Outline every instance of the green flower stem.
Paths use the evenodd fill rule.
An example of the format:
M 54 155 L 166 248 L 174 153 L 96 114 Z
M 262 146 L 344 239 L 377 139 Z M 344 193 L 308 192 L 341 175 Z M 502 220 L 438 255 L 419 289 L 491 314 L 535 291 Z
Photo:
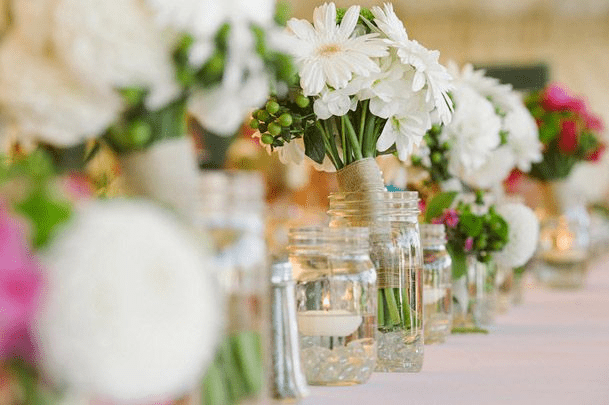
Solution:
M 402 306 L 401 304 L 402 311 L 403 323 L 407 329 L 414 329 L 415 325 L 415 319 L 413 319 L 411 309 L 409 305 L 410 300 L 408 299 L 409 295 L 409 292 L 407 288 L 401 289 L 395 289 L 401 292 Z
M 393 328 L 393 327 L 401 324 L 400 310 L 396 301 L 394 293 L 393 288 L 383 288 L 378 290 L 383 292 L 382 293 L 384 297 L 383 304 L 383 309 L 389 317 L 385 317 L 385 321 L 383 326 L 386 328 Z
M 348 154 L 348 144 L 346 141 L 346 136 L 345 123 L 344 119 L 341 119 L 341 134 L 343 149 L 343 160 L 345 164 L 346 165 L 350 163 L 349 161 Z
M 261 344 L 260 335 L 254 331 L 244 331 L 231 337 L 231 341 L 233 349 L 233 353 L 236 357 L 246 384 L 248 389 L 248 393 L 253 394 L 258 392 L 262 389 L 263 383 L 263 370 Z
M 363 140 L 364 142 L 364 131 L 366 123 L 366 118 L 369 104 L 369 100 L 365 100 L 362 104 L 362 112 L 360 120 L 359 130 L 358 137 L 359 144 L 363 146 L 364 145 Z
M 376 120 L 372 114 L 366 122 L 364 133 L 364 139 L 362 147 L 362 150 L 364 157 L 375 157 L 376 145 L 376 138 L 374 132 Z
M 355 160 L 359 160 L 363 159 L 362 149 L 352 124 L 349 118 L 345 115 L 341 117 L 342 124 L 346 125 L 348 138 L 353 149 L 355 156 Z
M 384 326 L 385 322 L 384 312 L 383 301 L 383 294 L 382 289 L 378 289 L 377 294 L 377 305 L 378 311 L 377 309 L 378 318 L 377 323 L 378 321 L 378 327 Z
M 337 170 L 343 167 L 342 162 L 341 162 L 336 149 L 332 142 L 329 141 L 328 136 L 324 127 L 318 120 L 316 125 L 322 134 L 322 137 L 324 144 L 325 149 L 328 156 Z
M 229 397 L 227 388 L 225 384 L 224 379 L 221 373 L 221 365 L 214 363 L 208 368 L 206 375 L 202 382 L 203 391 L 202 400 L 202 404 L 207 405 L 215 405 L 232 404 L 233 402 Z

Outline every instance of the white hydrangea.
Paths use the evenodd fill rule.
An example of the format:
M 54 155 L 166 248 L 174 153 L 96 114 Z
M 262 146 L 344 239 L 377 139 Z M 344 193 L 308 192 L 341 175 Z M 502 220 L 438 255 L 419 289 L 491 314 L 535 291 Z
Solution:
M 494 255 L 494 259 L 503 266 L 516 268 L 525 265 L 535 252 L 539 236 L 539 220 L 533 211 L 523 204 L 517 203 L 506 203 L 499 206 L 497 209 L 498 214 L 501 215 L 508 224 L 509 228 L 508 242 L 504 249 Z
M 82 82 L 90 84 L 101 90 L 130 87 L 142 87 L 150 90 L 147 100 L 148 106 L 154 109 L 166 105 L 176 97 L 180 89 L 175 78 L 172 56 L 176 36 L 160 29 L 152 17 L 149 9 L 140 0 L 107 0 L 102 3 L 96 0 L 60 0 L 54 11 L 52 33 L 54 49 L 67 66 L 79 77 Z
M 126 404 L 180 397 L 196 386 L 213 356 L 220 329 L 222 306 L 211 277 L 212 271 L 203 246 L 169 213 L 147 202 L 119 199 L 93 202 L 85 206 L 56 238 L 43 256 L 46 286 L 36 324 L 36 333 L 45 367 L 58 382 L 73 391 Z
M 111 90 L 101 91 L 76 80 L 59 60 L 35 52 L 34 47 L 17 33 L 12 33 L 5 38 L 0 48 L 0 107 L 17 128 L 17 136 L 22 140 L 27 141 L 32 139 L 60 146 L 70 146 L 97 136 L 117 118 L 122 107 L 120 97 Z
M 539 163 L 543 158 L 542 152 L 543 144 L 539 141 L 538 127 L 534 119 L 519 97 L 515 96 L 512 104 L 512 108 L 508 111 L 504 119 L 504 128 L 508 133 L 507 145 L 509 146 L 513 154 L 515 161 L 515 166 L 522 171 L 526 172 L 530 171 L 532 163 Z
M 451 146 L 449 154 L 449 171 L 453 176 L 461 178 L 478 169 L 484 165 L 491 154 L 500 144 L 501 119 L 495 112 L 493 105 L 485 98 L 473 89 L 465 85 L 459 85 L 454 91 L 455 102 L 456 106 L 451 123 L 443 127 L 440 137 L 443 141 L 449 142 Z
M 463 175 L 461 180 L 470 187 L 480 189 L 489 189 L 496 185 L 501 183 L 510 173 L 514 166 L 514 157 L 510 148 L 506 144 L 492 151 L 482 166 L 477 169 Z

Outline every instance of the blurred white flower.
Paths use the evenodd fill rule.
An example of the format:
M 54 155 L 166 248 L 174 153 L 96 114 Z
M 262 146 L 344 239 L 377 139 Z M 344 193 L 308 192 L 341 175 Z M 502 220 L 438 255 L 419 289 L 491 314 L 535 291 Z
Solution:
M 508 131 L 508 135 L 507 144 L 511 149 L 515 159 L 515 164 L 521 171 L 526 172 L 530 171 L 532 163 L 540 162 L 543 158 L 542 153 L 542 144 L 539 139 L 538 131 L 538 127 L 533 117 L 520 99 L 515 96 L 516 100 L 514 100 L 512 108 L 507 114 L 504 119 L 504 129 Z
M 429 50 L 414 40 L 410 40 L 402 23 L 394 12 L 393 5 L 386 3 L 382 9 L 378 6 L 372 7 L 371 11 L 375 18 L 375 22 L 383 33 L 389 38 L 391 46 L 397 48 L 397 54 L 402 63 L 410 65 L 414 68 L 415 72 L 411 85 L 412 91 L 417 92 L 425 89 L 426 101 L 430 107 L 428 111 L 437 110 L 440 118 L 445 124 L 450 122 L 453 108 L 452 103 L 447 93 L 453 88 L 451 82 L 452 78 L 444 66 L 439 63 L 439 52 Z
M 500 145 L 501 120 L 495 112 L 493 105 L 476 91 L 465 85 L 461 85 L 454 90 L 454 94 L 456 106 L 451 123 L 443 128 L 441 135 L 442 141 L 448 141 L 451 146 L 449 156 L 449 172 L 453 175 L 460 178 L 481 167 L 486 162 L 492 151 Z
M 388 55 L 387 45 L 374 34 L 368 34 L 356 36 L 352 35 L 356 26 L 359 16 L 360 6 L 350 6 L 340 24 L 336 25 L 336 9 L 334 3 L 327 3 L 314 9 L 313 20 L 313 25 L 306 20 L 292 19 L 287 24 L 288 28 L 298 41 L 292 50 L 298 65 L 301 79 L 300 83 L 305 96 L 318 95 L 326 85 L 336 89 L 344 88 L 355 74 L 363 76 L 367 76 L 374 72 L 379 72 L 379 66 L 371 59 Z
M 529 208 L 523 204 L 515 203 L 507 203 L 499 206 L 497 209 L 498 214 L 502 216 L 509 226 L 508 242 L 504 249 L 494 255 L 494 259 L 503 266 L 516 268 L 525 265 L 533 255 L 536 249 L 539 236 L 539 222 L 535 213 Z
M 0 105 L 3 111 L 16 124 L 18 137 L 27 140 L 33 139 L 60 146 L 70 146 L 80 143 L 86 139 L 96 137 L 118 117 L 122 106 L 119 96 L 110 89 L 100 90 L 78 81 L 58 59 L 35 52 L 36 47 L 31 47 L 29 42 L 17 32 L 3 39 L 0 50 Z
M 154 109 L 166 105 L 178 95 L 179 90 L 171 56 L 177 37 L 161 29 L 156 23 L 149 9 L 140 0 L 107 0 L 102 3 L 96 0 L 60 0 L 53 14 L 53 42 L 55 51 L 82 82 L 90 84 L 101 90 L 129 87 L 139 87 L 148 88 L 150 92 L 146 100 L 149 107 Z
M 448 67 L 449 71 L 457 83 L 466 85 L 475 90 L 484 97 L 489 99 L 493 104 L 498 106 L 506 112 L 513 108 L 515 94 L 510 84 L 503 84 L 497 79 L 486 75 L 486 71 L 481 69 L 475 70 L 472 64 L 465 64 L 460 71 L 457 65 L 453 62 L 449 62 Z
M 263 63 L 255 52 L 255 43 L 252 33 L 245 24 L 234 24 L 231 28 L 228 41 L 228 48 L 224 73 L 221 83 L 213 88 L 198 91 L 191 98 L 189 105 L 189 110 L 205 128 L 219 135 L 232 136 L 237 132 L 247 114 L 252 110 L 263 105 L 268 96 L 270 87 L 269 80 Z
M 73 221 L 59 233 L 43 258 L 47 288 L 42 299 L 41 311 L 38 316 L 36 332 L 45 368 L 58 382 L 77 392 L 122 403 L 139 403 L 179 397 L 195 387 L 213 355 L 220 328 L 221 305 L 211 278 L 212 271 L 202 245 L 169 213 L 147 202 L 130 200 L 112 200 L 91 203 L 75 214 Z
M 511 149 L 507 146 L 501 146 L 491 152 L 484 164 L 477 169 L 464 174 L 461 180 L 469 186 L 474 188 L 483 189 L 490 189 L 495 185 L 501 183 L 510 173 L 514 166 L 514 157 Z

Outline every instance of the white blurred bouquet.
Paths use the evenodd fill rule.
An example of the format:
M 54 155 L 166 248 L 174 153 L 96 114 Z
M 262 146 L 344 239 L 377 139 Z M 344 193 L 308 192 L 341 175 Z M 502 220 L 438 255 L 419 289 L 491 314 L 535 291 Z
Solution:
M 279 151 L 281 160 L 301 163 L 307 156 L 320 169 L 329 171 L 338 170 L 340 187 L 345 191 L 383 188 L 381 175 L 373 158 L 379 154 L 395 153 L 405 161 L 436 118 L 448 124 L 452 113 L 452 103 L 447 93 L 451 88 L 451 77 L 438 61 L 439 53 L 427 49 L 416 41 L 409 38 L 403 25 L 394 12 L 390 4 L 368 10 L 356 6 L 337 10 L 334 3 L 327 3 L 315 9 L 312 24 L 306 20 L 291 19 L 287 24 L 301 86 L 274 95 L 264 108 L 255 113 L 251 125 L 258 130 L 259 141 L 271 151 Z M 342 169 L 363 165 L 370 166 L 364 170 L 351 170 L 352 174 L 345 177 Z M 378 172 L 369 176 L 370 170 Z

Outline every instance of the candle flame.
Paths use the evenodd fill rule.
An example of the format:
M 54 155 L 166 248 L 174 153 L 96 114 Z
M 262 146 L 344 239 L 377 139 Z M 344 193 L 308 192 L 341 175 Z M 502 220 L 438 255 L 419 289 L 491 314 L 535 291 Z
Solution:
M 329 296 L 327 295 L 323 298 L 322 303 L 322 308 L 325 310 L 329 310 L 330 308 L 330 303 Z
M 573 241 L 573 234 L 569 231 L 568 224 L 563 218 L 561 218 L 559 227 L 556 234 L 556 245 L 557 249 L 563 251 L 571 249 Z

